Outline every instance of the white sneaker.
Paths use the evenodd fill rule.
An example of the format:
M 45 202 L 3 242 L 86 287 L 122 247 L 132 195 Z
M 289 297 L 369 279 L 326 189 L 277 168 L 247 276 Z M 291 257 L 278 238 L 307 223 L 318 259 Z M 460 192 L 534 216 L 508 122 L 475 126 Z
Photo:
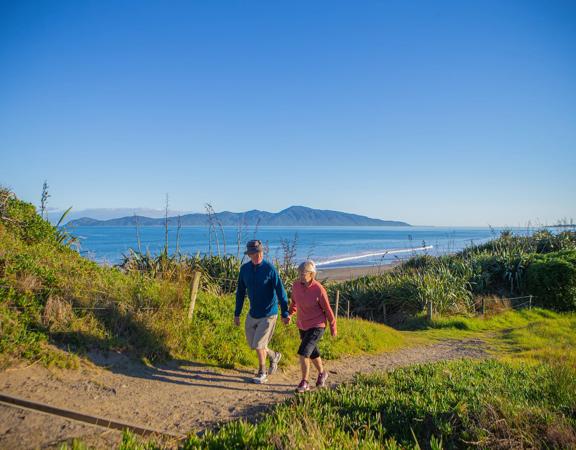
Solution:
M 258 372 L 258 375 L 254 378 L 251 380 L 256 384 L 263 384 L 267 382 L 268 378 L 268 376 L 266 372 Z

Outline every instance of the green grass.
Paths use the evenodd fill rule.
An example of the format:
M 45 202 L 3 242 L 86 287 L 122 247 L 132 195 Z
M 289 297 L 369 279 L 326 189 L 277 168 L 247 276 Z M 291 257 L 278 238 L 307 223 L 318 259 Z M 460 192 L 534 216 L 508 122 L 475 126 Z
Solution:
M 533 363 L 559 364 L 576 367 L 576 313 L 556 313 L 545 309 L 535 308 L 516 311 L 510 310 L 487 317 L 435 317 L 431 323 L 420 316 L 407 325 L 414 331 L 403 331 L 406 345 L 422 345 L 447 339 L 457 339 L 480 338 L 488 343 L 490 355 L 506 361 L 521 361 L 528 364 Z
M 405 331 L 412 331 L 423 332 L 422 334 L 436 335 L 440 337 L 455 338 L 474 334 L 499 331 L 511 328 L 517 328 L 524 327 L 535 321 L 550 320 L 554 322 L 563 315 L 547 310 L 538 308 L 527 309 L 515 310 L 510 309 L 500 313 L 483 316 L 474 316 L 470 315 L 462 316 L 434 316 L 432 321 L 428 321 L 423 314 L 418 315 L 404 323 L 401 329 Z
M 505 359 L 520 360 L 526 362 L 542 362 L 552 365 L 561 365 L 576 367 L 576 314 L 572 313 L 557 316 L 553 319 L 546 319 L 534 321 L 523 327 L 509 329 L 497 335 L 494 342 Z
M 521 359 L 527 362 L 534 361 L 553 363 L 559 361 L 569 363 L 576 367 L 576 313 L 557 313 L 539 308 L 516 311 L 512 310 L 486 317 L 468 317 L 462 316 L 436 317 L 430 323 L 423 317 L 417 317 L 405 326 L 413 331 L 403 331 L 407 345 L 413 345 L 447 339 L 481 338 L 489 343 L 495 356 L 511 359 Z
M 233 317 L 235 300 L 233 296 L 218 297 L 202 293 L 197 301 L 194 319 L 190 322 L 183 320 L 183 311 L 158 313 L 164 315 L 151 323 L 152 330 L 165 331 L 165 342 L 172 357 L 177 358 L 216 363 L 225 367 L 255 365 L 257 361 L 254 352 L 250 350 L 245 342 L 243 326 L 237 327 L 233 325 Z M 369 322 L 359 319 L 339 319 L 339 337 L 333 338 L 327 333 L 320 343 L 320 348 L 325 359 L 333 359 L 348 355 L 389 351 L 402 347 L 405 343 L 402 333 L 383 325 Z M 282 363 L 286 365 L 296 362 L 296 350 L 300 342 L 297 329 L 294 324 L 287 326 L 278 321 L 271 345 L 272 348 L 283 353 Z M 242 316 L 245 317 L 247 306 Z

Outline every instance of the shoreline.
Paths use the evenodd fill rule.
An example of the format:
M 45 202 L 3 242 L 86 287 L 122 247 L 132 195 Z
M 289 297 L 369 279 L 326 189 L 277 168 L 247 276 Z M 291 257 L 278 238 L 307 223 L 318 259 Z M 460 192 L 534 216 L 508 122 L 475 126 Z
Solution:
M 325 269 L 320 268 L 318 271 L 317 278 L 320 281 L 349 281 L 363 276 L 372 275 L 379 275 L 391 271 L 396 267 L 402 263 L 397 261 L 389 264 L 372 266 L 350 267 L 329 268 Z

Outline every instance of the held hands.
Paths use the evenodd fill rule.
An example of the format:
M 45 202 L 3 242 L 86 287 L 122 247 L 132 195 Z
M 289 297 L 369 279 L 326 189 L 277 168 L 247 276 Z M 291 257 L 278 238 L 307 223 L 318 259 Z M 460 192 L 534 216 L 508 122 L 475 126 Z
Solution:
M 240 327 L 240 317 L 235 316 L 234 319 L 234 325 L 238 327 L 239 325 Z
M 291 316 L 287 316 L 289 317 L 283 317 L 282 319 L 282 323 L 285 325 L 289 325 L 291 321 Z

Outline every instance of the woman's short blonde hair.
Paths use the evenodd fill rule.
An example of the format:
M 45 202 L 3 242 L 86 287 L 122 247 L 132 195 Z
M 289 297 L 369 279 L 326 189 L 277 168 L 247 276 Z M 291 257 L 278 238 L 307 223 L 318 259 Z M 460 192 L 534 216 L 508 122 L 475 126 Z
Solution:
M 315 275 L 317 271 L 316 268 L 316 264 L 311 260 L 307 260 L 299 265 L 298 270 L 301 274 L 306 272 L 311 273 Z

